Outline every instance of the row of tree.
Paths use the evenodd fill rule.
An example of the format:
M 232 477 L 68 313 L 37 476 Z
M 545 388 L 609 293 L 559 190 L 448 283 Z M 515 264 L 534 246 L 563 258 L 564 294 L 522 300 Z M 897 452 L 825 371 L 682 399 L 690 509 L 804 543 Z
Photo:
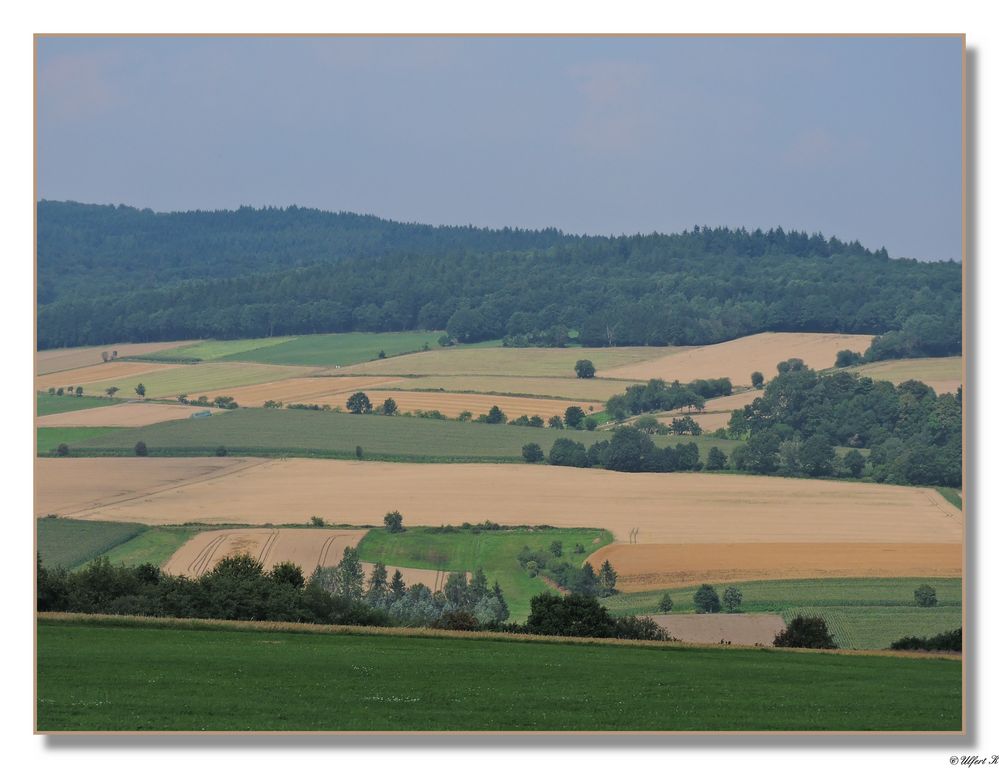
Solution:
M 38 342 L 41 348 L 191 338 L 232 338 L 348 331 L 387 331 L 446 328 L 450 339 L 466 342 L 507 337 L 528 343 L 563 344 L 573 335 L 585 346 L 710 344 L 762 331 L 817 331 L 880 334 L 879 356 L 961 350 L 961 268 L 959 263 L 890 259 L 887 254 L 813 233 L 698 227 L 680 234 L 612 237 L 569 236 L 558 232 L 429 227 L 296 208 L 162 214 L 126 208 L 42 201 L 38 207 Z M 115 291 L 108 291 L 108 274 L 115 275 Z
M 700 460 L 699 448 L 696 443 L 683 443 L 672 446 L 657 447 L 648 433 L 634 427 L 626 426 L 614 429 L 611 438 L 594 442 L 589 448 L 579 442 L 566 438 L 557 438 L 549 451 L 547 462 L 552 465 L 584 468 L 589 467 L 600 467 L 614 471 L 633 472 L 659 472 L 698 471 L 705 467 Z M 535 442 L 523 446 L 522 455 L 527 463 L 536 463 L 546 459 L 542 450 Z M 709 451 L 708 469 L 724 469 L 727 462 L 725 455 L 716 446 Z

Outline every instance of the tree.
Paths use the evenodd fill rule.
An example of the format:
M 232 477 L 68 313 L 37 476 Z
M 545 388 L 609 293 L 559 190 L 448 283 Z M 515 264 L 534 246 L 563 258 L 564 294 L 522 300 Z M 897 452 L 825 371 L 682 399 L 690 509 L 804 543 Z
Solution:
M 717 591 L 711 586 L 706 584 L 702 584 L 695 593 L 693 600 L 694 605 L 697 613 L 718 613 L 721 609 L 721 603 Z
M 139 441 L 135 444 L 134 451 L 135 455 L 141 457 L 148 456 L 148 449 L 144 441 Z
M 391 511 L 386 514 L 383 520 L 386 530 L 390 533 L 399 533 L 405 530 L 403 523 L 403 518 L 400 512 L 396 511 Z
M 317 516 L 313 515 L 310 519 L 310 524 L 315 527 L 325 527 L 326 521 L 321 516 Z
M 604 466 L 608 469 L 616 471 L 631 472 L 649 471 L 654 456 L 656 448 L 651 438 L 646 434 L 632 427 L 622 427 L 615 430 L 609 444 L 603 456 Z
M 851 449 L 843 458 L 843 465 L 852 477 L 860 477 L 866 465 L 866 461 L 863 455 L 856 449 Z
M 225 446 L 219 445 L 215 450 L 215 455 L 218 457 L 225 457 L 227 454 L 227 450 Z
M 69 455 L 69 446 L 65 443 L 60 443 L 55 450 L 56 455 L 61 456 L 65 456 Z
M 615 623 L 605 607 L 599 604 L 595 597 L 577 594 L 562 596 L 546 593 L 535 595 L 531 600 L 531 611 L 525 626 L 529 633 L 545 635 L 595 637 L 610 637 L 614 635 Z
M 494 424 L 499 424 L 507 422 L 507 417 L 501 409 L 497 405 L 493 405 L 484 419 L 485 423 Z
M 549 550 L 555 558 L 561 558 L 563 551 L 563 547 L 562 542 L 558 540 L 553 540 L 549 546 Z
M 792 619 L 787 628 L 776 635 L 774 641 L 774 647 L 792 647 L 826 649 L 836 649 L 835 644 L 824 619 L 816 616 L 805 617 L 799 615 Z
M 406 586 L 401 573 L 398 569 L 396 569 L 390 583 L 390 590 L 393 596 L 397 599 L 404 597 L 406 592 Z
M 673 602 L 670 594 L 665 592 L 658 604 L 658 609 L 663 613 L 668 613 L 672 610 L 673 606 Z
M 593 378 L 597 370 L 591 360 L 585 359 L 580 359 L 575 364 L 575 371 L 578 378 L 586 379 Z
M 726 468 L 728 461 L 727 457 L 723 451 L 717 447 L 712 447 L 709 452 L 706 464 L 706 469 L 710 471 L 724 470 Z
M 364 454 L 363 447 L 359 445 L 355 446 L 355 455 L 358 460 L 363 459 Z
M 567 438 L 557 438 L 548 452 L 548 464 L 559 466 L 588 467 L 587 449 L 580 443 Z
M 598 576 L 602 596 L 608 596 L 615 593 L 617 574 L 615 570 L 608 560 L 605 560 L 600 569 Z
M 928 584 L 921 584 L 914 592 L 914 597 L 916 605 L 920 607 L 933 607 L 937 605 L 937 596 L 935 588 Z
M 736 586 L 729 586 L 723 591 L 722 601 L 727 612 L 738 612 L 742 602 L 742 593 Z
M 471 420 L 473 416 L 472 412 L 468 410 L 464 410 L 458 415 L 457 420 L 460 422 L 467 422 Z
M 574 429 L 580 428 L 586 415 L 584 410 L 578 406 L 569 406 L 565 412 L 564 421 L 567 428 Z
M 814 477 L 831 475 L 835 456 L 834 449 L 826 437 L 818 433 L 805 440 L 800 453 L 801 469 L 808 475 Z
M 564 429 L 563 419 L 558 415 L 554 415 L 549 418 L 547 423 L 549 428 L 556 429 Z
M 64 388 L 63 387 L 59 387 L 56 391 L 56 395 L 59 396 L 63 396 L 64 392 Z
M 762 389 L 764 382 L 764 375 L 759 371 L 754 371 L 751 375 L 751 382 L 753 387 L 757 389 Z
M 134 390 L 139 397 L 145 397 L 146 389 L 141 382 L 135 387 L 135 390 Z
M 384 350 L 380 350 L 377 356 L 379 360 L 380 359 L 384 359 L 386 358 L 386 354 Z
M 363 569 L 356 548 L 347 546 L 344 550 L 340 563 L 337 569 L 339 573 L 339 584 L 338 595 L 349 601 L 357 600 L 362 596 L 364 579 Z
M 372 405 L 367 395 L 363 392 L 355 392 L 347 399 L 346 404 L 347 410 L 354 414 L 370 413 L 372 409 Z
M 835 366 L 837 368 L 849 367 L 851 366 L 860 364 L 863 360 L 863 356 L 855 351 L 849 350 L 841 350 L 836 353 Z
M 75 389 L 75 395 L 78 397 L 82 397 L 84 391 L 82 386 L 77 386 Z
M 527 443 L 522 448 L 522 456 L 527 463 L 537 463 L 544 460 L 544 453 L 540 446 L 536 443 Z
M 390 416 L 396 414 L 398 410 L 397 402 L 391 397 L 385 400 L 382 406 L 382 412 L 386 415 Z
M 380 562 L 376 562 L 373 567 L 368 586 L 366 596 L 369 602 L 379 601 L 385 598 L 389 592 L 387 570 L 384 564 Z
M 588 416 L 584 419 L 583 424 L 585 430 L 590 431 L 594 431 L 598 425 L 598 420 L 593 416 Z
M 305 584 L 305 579 L 301 567 L 293 562 L 283 562 L 277 564 L 272 568 L 270 576 L 275 582 L 287 584 L 297 589 L 301 589 Z

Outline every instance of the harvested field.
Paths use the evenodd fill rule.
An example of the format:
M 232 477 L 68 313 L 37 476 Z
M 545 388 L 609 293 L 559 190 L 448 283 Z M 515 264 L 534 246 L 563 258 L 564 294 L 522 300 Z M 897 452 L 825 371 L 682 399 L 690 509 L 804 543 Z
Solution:
M 618 541 L 627 541 L 631 530 L 638 527 L 640 544 L 718 543 L 840 542 L 961 544 L 964 514 L 932 489 L 819 480 L 693 473 L 631 475 L 600 470 L 535 465 L 471 464 L 428 465 L 355 461 L 149 458 L 38 459 L 36 477 L 36 516 L 55 513 L 82 518 L 167 524 L 199 521 L 213 523 L 306 523 L 318 508 L 333 524 L 380 525 L 387 510 L 399 509 L 408 525 L 436 525 L 489 520 L 504 524 L 547 524 L 562 527 L 602 527 L 611 530 Z
M 895 360 L 879 362 L 848 369 L 861 375 L 876 379 L 889 381 L 895 384 L 912 379 L 924 382 L 939 394 L 956 392 L 962 381 L 963 357 L 953 357 Z
M 401 380 L 396 377 L 351 377 L 314 376 L 290 378 L 239 387 L 228 387 L 191 393 L 189 397 L 196 398 L 204 394 L 211 400 L 220 395 L 233 396 L 242 407 L 259 407 L 269 400 L 282 402 L 286 405 L 291 403 L 324 404 L 344 406 L 348 394 L 369 387 L 392 385 Z
M 475 392 L 487 394 L 499 394 L 530 395 L 571 399 L 576 398 L 588 401 L 604 401 L 615 394 L 622 393 L 629 386 L 640 382 L 634 381 L 621 381 L 597 378 L 585 379 L 558 377 L 525 377 L 496 375 L 492 376 L 425 376 L 401 378 L 391 385 L 391 389 L 406 390 L 437 390 L 451 392 Z
M 117 381 L 131 377 L 148 376 L 154 374 L 159 375 L 177 368 L 178 365 L 140 362 L 108 362 L 66 371 L 36 376 L 36 391 L 46 391 L 51 387 L 57 387 L 82 386 L 87 395 L 102 395 L 107 387 L 117 383 L 123 395 L 132 395 L 132 389 L 125 390 Z
M 775 635 L 786 628 L 783 618 L 777 614 L 707 614 L 681 615 L 659 614 L 649 616 L 673 638 L 682 642 L 706 644 L 718 643 L 745 646 L 772 646 Z
M 36 372 L 39 376 L 52 373 L 102 364 L 101 352 L 117 351 L 119 357 L 147 355 L 192 344 L 192 341 L 177 341 L 175 342 L 159 342 L 114 344 L 96 347 L 80 347 L 43 350 L 35 353 Z
M 123 403 L 100 408 L 94 408 L 47 415 L 36 419 L 36 427 L 87 427 L 94 426 L 117 427 L 135 427 L 168 421 L 191 418 L 192 414 L 206 410 L 202 407 L 138 402 L 136 403 Z M 220 409 L 207 409 L 220 414 Z
M 205 363 L 182 365 L 123 362 L 94 367 L 113 369 L 112 377 L 94 383 L 67 381 L 65 374 L 53 374 L 59 382 L 41 384 L 41 380 L 50 377 L 40 377 L 38 387 L 43 388 L 59 384 L 80 383 L 87 394 L 101 394 L 108 387 L 113 385 L 119 387 L 121 394 L 131 396 L 137 384 L 142 383 L 146 390 L 146 397 L 152 399 L 173 398 L 180 394 L 215 391 L 228 395 L 238 387 L 299 376 L 308 375 L 312 370 L 299 367 L 232 362 Z M 138 366 L 134 369 L 125 369 L 124 366 Z
M 654 589 L 698 585 L 702 583 L 725 583 L 777 579 L 800 579 L 856 577 L 960 577 L 962 572 L 962 544 L 906 543 L 879 544 L 871 543 L 813 543 L 803 540 L 795 543 L 686 544 L 612 544 L 593 553 L 587 560 L 597 569 L 604 560 L 610 560 L 618 573 L 617 588 L 623 592 L 639 592 Z M 816 536 L 812 541 L 822 541 Z
M 289 561 L 300 565 L 307 576 L 316 568 L 336 565 L 340 560 L 346 547 L 357 547 L 367 530 L 318 528 L 311 529 L 248 528 L 244 529 L 228 529 L 202 532 L 184 544 L 162 567 L 169 574 L 197 577 L 210 570 L 223 558 L 238 554 L 248 554 L 260 562 L 266 571 L 279 563 Z
M 790 358 L 801 358 L 810 368 L 821 369 L 832 367 L 838 350 L 849 349 L 862 352 L 868 348 L 874 336 L 812 333 L 762 333 L 714 345 L 692 348 L 662 357 L 600 370 L 598 365 L 598 375 L 606 377 L 645 380 L 658 377 L 668 381 L 679 380 L 684 382 L 699 378 L 714 378 L 729 377 L 735 386 L 749 385 L 752 372 L 760 370 L 768 381 L 776 375 L 776 364 Z
M 688 348 L 676 347 L 553 348 L 459 348 L 435 350 L 354 365 L 344 370 L 350 374 L 404 375 L 447 375 L 553 377 L 575 378 L 574 364 L 578 359 L 589 359 L 595 364 L 598 377 L 627 378 L 640 378 L 626 375 L 619 376 L 604 370 L 618 366 L 629 366 L 679 353 Z
M 524 415 L 530 416 L 537 415 L 546 418 L 555 415 L 563 416 L 568 407 L 574 405 L 581 406 L 585 412 L 603 410 L 603 403 L 572 400 L 474 394 L 364 390 L 374 405 L 378 405 L 388 398 L 395 399 L 400 412 L 428 411 L 437 410 L 449 417 L 455 417 L 464 411 L 470 411 L 475 416 L 488 413 L 493 404 L 497 406 L 511 419 Z

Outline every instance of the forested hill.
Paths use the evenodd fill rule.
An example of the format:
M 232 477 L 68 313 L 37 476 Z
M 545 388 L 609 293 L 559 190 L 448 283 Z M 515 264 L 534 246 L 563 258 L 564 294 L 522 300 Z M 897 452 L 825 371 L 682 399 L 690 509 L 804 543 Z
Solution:
M 510 343 L 563 343 L 573 330 L 584 344 L 705 344 L 762 331 L 823 331 L 885 334 L 880 356 L 958 353 L 961 347 L 961 265 L 947 262 L 921 263 L 867 250 L 859 244 L 797 232 L 697 228 L 680 234 L 612 237 L 571 236 L 552 229 L 537 231 L 401 224 L 372 217 L 295 208 L 161 214 L 129 208 L 43 201 L 38 205 L 39 347 L 210 337 L 225 338 L 362 330 L 445 329 L 460 341 L 507 337 Z

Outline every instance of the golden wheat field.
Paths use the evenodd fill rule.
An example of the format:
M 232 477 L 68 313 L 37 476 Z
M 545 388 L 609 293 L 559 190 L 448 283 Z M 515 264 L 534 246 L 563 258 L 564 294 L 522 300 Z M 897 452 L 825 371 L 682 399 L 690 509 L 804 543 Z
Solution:
M 838 350 L 847 349 L 862 352 L 869 347 L 873 336 L 813 333 L 761 333 L 718 344 L 691 348 L 656 358 L 609 368 L 597 372 L 604 377 L 646 380 L 659 377 L 667 381 L 678 380 L 684 382 L 699 378 L 729 378 L 734 386 L 748 386 L 751 382 L 751 373 L 759 370 L 768 382 L 776 373 L 777 363 L 790 358 L 801 358 L 810 368 L 821 369 L 832 367 Z
M 36 427 L 138 427 L 168 421 L 187 419 L 196 413 L 208 410 L 214 413 L 222 412 L 219 409 L 180 405 L 136 402 L 137 403 L 122 403 L 114 405 L 46 415 L 36 419 Z
M 35 353 L 36 374 L 41 375 L 91 366 L 102 363 L 102 352 L 117 352 L 119 358 L 133 356 L 150 355 L 170 349 L 190 345 L 197 342 L 188 341 L 136 343 L 113 344 L 96 347 L 80 347 L 43 350 Z

